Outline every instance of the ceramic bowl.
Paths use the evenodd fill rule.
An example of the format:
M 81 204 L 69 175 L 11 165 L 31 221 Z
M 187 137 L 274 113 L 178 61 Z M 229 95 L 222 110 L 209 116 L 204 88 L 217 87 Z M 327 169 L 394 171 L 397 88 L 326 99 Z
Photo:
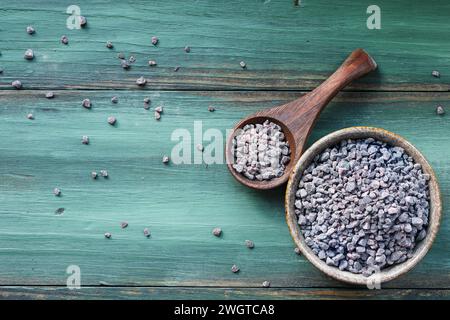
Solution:
M 431 247 L 438 231 L 440 223 L 442 207 L 441 200 L 441 196 L 437 180 L 434 171 L 423 155 L 410 143 L 405 139 L 393 133 L 380 128 L 364 127 L 352 127 L 336 131 L 320 139 L 305 151 L 295 166 L 288 182 L 285 201 L 286 219 L 291 235 L 296 244 L 303 254 L 313 265 L 326 274 L 338 280 L 357 285 L 366 285 L 374 280 L 380 283 L 386 282 L 394 279 L 404 274 L 413 268 L 426 254 Z M 336 267 L 327 265 L 324 261 L 320 260 L 306 244 L 297 221 L 297 217 L 294 211 L 295 194 L 304 170 L 313 161 L 314 157 L 327 148 L 332 146 L 345 139 L 355 139 L 368 138 L 370 137 L 377 140 L 389 143 L 390 145 L 402 147 L 417 163 L 421 164 L 422 169 L 425 173 L 430 175 L 429 185 L 430 197 L 430 202 L 429 223 L 427 229 L 427 235 L 423 240 L 416 244 L 412 257 L 401 263 L 387 267 L 369 277 L 359 274 L 355 274 L 348 271 L 341 271 Z

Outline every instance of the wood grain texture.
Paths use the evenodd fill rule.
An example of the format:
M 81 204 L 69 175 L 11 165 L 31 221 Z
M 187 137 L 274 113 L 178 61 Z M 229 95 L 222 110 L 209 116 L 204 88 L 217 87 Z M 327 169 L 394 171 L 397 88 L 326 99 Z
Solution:
M 354 83 L 348 90 L 369 90 L 448 91 L 450 87 L 450 30 L 447 26 L 450 3 L 438 0 L 422 1 L 376 1 L 381 10 L 382 30 L 368 30 L 366 9 L 373 1 L 340 0 L 332 2 L 325 0 L 304 0 L 299 7 L 288 0 L 252 0 L 248 1 L 228 0 L 209 1 L 203 0 L 152 1 L 138 0 L 128 1 L 80 0 L 76 2 L 88 20 L 88 27 L 81 30 L 67 30 L 66 24 L 67 15 L 65 11 L 68 4 L 57 0 L 37 1 L 30 0 L 12 1 L 0 0 L 0 65 L 5 71 L 0 77 L 0 88 L 9 90 L 12 80 L 21 79 L 25 88 L 113 89 L 128 88 L 136 89 L 135 80 L 142 75 L 148 78 L 149 82 L 144 90 L 161 89 L 185 89 L 204 90 L 213 89 L 310 90 L 322 82 L 353 49 L 361 47 L 371 53 L 380 66 L 378 72 Z M 122 69 L 116 56 L 118 52 L 136 56 L 137 61 L 128 72 Z M 34 49 L 36 57 L 32 62 L 22 58 L 27 48 Z M 36 27 L 36 35 L 30 36 L 24 31 L 28 23 Z M 160 38 L 159 47 L 153 47 L 149 41 L 154 34 Z M 69 46 L 64 46 L 58 41 L 63 34 L 69 36 Z M 431 70 L 439 70 L 442 75 L 440 79 L 431 77 Z M 158 66 L 150 69 L 147 63 L 149 59 L 157 60 Z M 111 51 L 104 46 L 109 39 L 116 47 Z M 182 49 L 187 45 L 192 47 L 191 53 L 187 54 Z M 239 63 L 243 59 L 247 64 L 247 69 L 241 69 Z M 175 66 L 181 66 L 179 72 L 172 72 Z
M 71 290 L 61 287 L 47 287 L 0 287 L 0 299 L 7 300 L 37 300 L 76 300 L 80 299 L 87 300 L 93 299 L 98 300 L 128 299 L 135 300 L 143 299 L 148 300 L 252 300 L 260 299 L 267 300 L 319 299 L 328 300 L 351 300 L 355 299 L 384 300 L 398 300 L 402 299 L 415 300 L 426 300 L 431 299 L 448 300 L 450 296 L 450 290 L 446 289 L 396 289 L 370 290 L 335 288 L 310 288 L 306 289 L 302 288 L 216 288 L 172 287 L 84 287 L 79 290 Z
M 249 189 L 235 182 L 224 165 L 162 165 L 161 159 L 177 142 L 170 141 L 171 133 L 178 128 L 192 129 L 194 120 L 202 120 L 204 129 L 217 128 L 224 132 L 239 119 L 260 109 L 290 101 L 299 96 L 298 92 L 197 92 L 57 91 L 55 100 L 44 99 L 44 91 L 27 91 L 0 91 L 0 286 L 66 285 L 66 266 L 73 264 L 80 265 L 83 286 L 91 286 L 103 283 L 113 286 L 123 285 L 156 286 L 259 287 L 264 280 L 270 280 L 273 286 L 295 288 L 342 287 L 346 285 L 327 278 L 302 257 L 293 252 L 293 244 L 284 220 L 283 189 L 261 192 Z M 450 152 L 448 135 L 450 123 L 447 115 L 440 117 L 435 114 L 435 104 L 449 101 L 450 93 L 348 93 L 340 93 L 322 113 L 310 138 L 308 144 L 333 131 L 347 126 L 364 125 L 381 127 L 404 136 L 424 154 L 436 171 L 443 197 L 444 209 L 441 229 L 431 250 L 416 268 L 404 276 L 383 286 L 387 288 L 439 288 L 444 296 L 450 287 L 450 224 L 447 205 L 450 199 Z M 152 113 L 141 108 L 145 96 L 152 98 L 152 106 L 165 105 L 164 114 L 160 122 L 155 121 Z M 109 170 L 111 179 L 92 181 L 89 176 L 90 170 Z M 211 236 L 212 227 L 223 227 L 223 239 Z M 118 118 L 118 127 L 110 127 L 105 120 L 111 114 Z M 80 102 L 88 96 L 93 103 L 92 110 L 83 109 Z M 255 241 L 255 250 L 249 250 L 243 245 L 246 238 Z M 51 192 L 56 185 L 62 189 L 63 196 L 57 199 Z M 152 238 L 146 239 L 141 232 L 145 226 L 152 230 Z M 91 136 L 91 145 L 81 145 L 81 135 Z M 233 274 L 230 270 L 232 264 L 240 265 L 241 273 Z M 60 217 L 54 214 L 57 207 L 63 207 L 67 210 Z M 118 224 L 125 219 L 131 224 L 123 231 Z M 120 98 L 117 105 L 110 103 L 110 97 L 115 94 Z M 35 121 L 25 119 L 28 112 L 34 112 Z M 104 239 L 103 233 L 109 231 L 113 236 L 111 240 Z M 208 105 L 215 105 L 217 112 L 207 112 Z

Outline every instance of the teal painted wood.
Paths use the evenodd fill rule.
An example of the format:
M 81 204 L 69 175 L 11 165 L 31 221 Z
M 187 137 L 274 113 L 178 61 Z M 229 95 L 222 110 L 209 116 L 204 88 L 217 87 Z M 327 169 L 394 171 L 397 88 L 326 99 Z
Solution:
M 28 0 L 12 1 L 0 0 L 0 65 L 5 71 L 0 77 L 0 88 L 9 89 L 11 81 L 21 78 L 25 88 L 115 88 L 135 88 L 135 79 L 142 75 L 151 80 L 145 89 L 273 89 L 308 90 L 316 86 L 334 70 L 353 49 L 362 47 L 372 54 L 379 66 L 379 70 L 349 87 L 354 90 L 435 90 L 448 91 L 450 87 L 450 31 L 448 27 L 448 15 L 450 3 L 438 0 L 422 1 L 394 1 L 382 0 L 375 2 L 381 8 L 382 30 L 370 30 L 366 28 L 367 7 L 373 3 L 368 0 L 361 1 L 343 0 L 331 2 L 324 0 L 302 0 L 300 6 L 294 6 L 292 0 L 276 0 L 164 1 L 100 1 L 80 0 L 76 2 L 88 20 L 88 28 L 81 30 L 67 30 L 66 24 L 67 15 L 65 11 L 68 4 L 57 0 L 37 1 Z M 118 52 L 136 56 L 137 61 L 129 71 L 123 71 L 116 56 Z M 29 48 L 35 49 L 36 59 L 30 62 L 23 59 L 24 51 Z M 28 23 L 35 26 L 37 34 L 30 36 L 24 31 Z M 149 43 L 152 35 L 160 37 L 160 45 L 156 48 Z M 59 41 L 63 33 L 69 37 L 69 46 L 63 46 Z M 443 74 L 440 79 L 432 78 L 431 71 L 437 69 Z M 151 58 L 157 61 L 158 67 L 149 68 L 146 62 Z M 104 46 L 109 39 L 116 47 L 111 51 Z M 247 63 L 247 71 L 238 66 L 241 59 Z M 182 49 L 187 45 L 193 48 L 188 55 Z M 172 70 L 175 66 L 182 67 L 177 73 Z
M 77 3 L 88 20 L 88 28 L 81 30 L 67 30 L 65 4 L 55 0 L 10 2 L 0 0 L 0 85 L 0 291 L 0 298 L 296 298 L 448 298 L 450 279 L 448 202 L 450 198 L 448 116 L 438 117 L 433 113 L 437 103 L 447 104 L 450 97 L 450 32 L 447 26 L 449 4 L 438 1 L 378 1 L 382 14 L 382 30 L 366 29 L 366 9 L 372 2 L 303 0 L 298 8 L 290 1 L 115 1 L 111 3 L 82 0 Z M 192 129 L 194 120 L 202 120 L 204 128 L 217 128 L 224 132 L 242 117 L 259 109 L 293 99 L 299 93 L 250 90 L 310 90 L 326 78 L 355 47 L 367 48 L 379 64 L 378 71 L 351 85 L 349 91 L 415 91 L 411 93 L 346 93 L 339 95 L 319 119 L 309 143 L 334 130 L 353 125 L 379 126 L 403 135 L 422 151 L 436 170 L 442 189 L 445 210 L 441 230 L 431 251 L 417 267 L 405 276 L 383 286 L 390 289 L 373 292 L 351 288 L 323 276 L 302 257 L 295 255 L 283 215 L 283 188 L 265 193 L 249 190 L 233 181 L 224 165 L 200 165 L 162 166 L 161 157 L 172 149 L 171 133 L 178 128 Z M 66 267 L 72 264 L 81 266 L 83 286 L 109 285 L 68 292 L 66 288 L 33 286 L 64 286 L 67 278 Z M 161 123 L 142 108 L 142 99 L 147 96 L 166 107 Z M 45 91 L 11 91 L 10 82 L 21 79 L 25 89 L 57 89 L 54 101 L 43 98 Z M 138 59 L 129 71 L 122 70 L 116 57 L 118 51 Z M 90 170 L 109 169 L 111 179 L 92 181 L 89 177 Z M 144 90 L 138 90 L 133 81 L 142 75 L 151 80 Z M 95 107 L 90 111 L 82 109 L 80 103 L 85 96 L 91 98 Z M 225 233 L 221 240 L 209 234 L 214 226 L 221 226 Z M 35 49 L 36 59 L 30 62 L 22 58 L 27 48 Z M 116 129 L 107 125 L 106 118 L 113 114 L 119 119 Z M 255 241 L 256 248 L 250 252 L 242 243 L 246 238 Z M 51 193 L 55 185 L 63 189 L 63 197 L 55 198 Z M 82 146 L 79 139 L 86 134 L 91 137 L 91 146 Z M 275 289 L 259 289 L 263 280 L 270 280 Z M 240 274 L 232 274 L 229 269 L 234 262 L 242 268 Z M 152 239 L 146 239 L 142 233 L 144 226 L 152 229 Z M 161 38 L 157 49 L 150 44 L 152 34 Z M 32 36 L 26 34 L 25 29 L 30 23 L 38 31 Z M 69 47 L 58 42 L 63 33 L 69 37 Z M 114 93 L 121 99 L 117 106 L 108 102 Z M 60 206 L 66 209 L 63 216 L 54 216 L 54 210 Z M 440 70 L 441 79 L 430 77 L 431 70 Z M 159 66 L 150 69 L 146 62 L 154 58 Z M 131 225 L 123 231 L 118 225 L 126 219 Z M 109 51 L 104 45 L 110 39 L 116 47 Z M 215 113 L 206 112 L 210 103 L 218 109 Z M 102 236 L 107 231 L 114 235 L 110 242 Z M 244 71 L 238 66 L 242 59 L 249 67 Z M 37 120 L 26 120 L 28 112 L 33 112 Z M 182 50 L 187 45 L 193 49 L 189 55 Z
M 79 290 L 71 290 L 59 287 L 0 287 L 0 299 L 17 300 L 45 299 L 50 300 L 76 300 L 80 299 L 87 300 L 137 299 L 156 300 L 234 300 L 238 299 L 243 300 L 250 299 L 278 300 L 309 299 L 344 300 L 360 299 L 379 300 L 398 300 L 402 299 L 415 300 L 429 300 L 433 299 L 448 300 L 450 296 L 450 290 L 446 289 L 431 290 L 427 289 L 405 289 L 373 290 L 336 288 L 332 289 L 322 288 L 294 288 L 209 288 L 175 287 L 157 287 L 153 288 L 137 287 L 123 287 L 119 288 L 103 287 L 84 287 Z
M 89 286 L 102 283 L 110 285 L 242 287 L 260 287 L 263 280 L 270 280 L 275 287 L 307 288 L 314 287 L 341 287 L 345 285 L 327 278 L 302 257 L 295 255 L 284 217 L 282 189 L 266 192 L 250 190 L 235 182 L 224 165 L 162 165 L 162 154 L 169 154 L 176 142 L 171 141 L 171 133 L 178 128 L 192 129 L 195 120 L 202 120 L 204 129 L 217 128 L 223 132 L 244 116 L 257 110 L 296 98 L 297 92 L 191 92 L 57 91 L 55 100 L 44 99 L 44 91 L 2 91 L 0 98 L 0 285 L 66 285 L 66 267 L 73 264 L 81 266 L 82 285 Z M 309 143 L 336 129 L 356 125 L 367 125 L 381 127 L 402 135 L 417 146 L 434 166 L 442 189 L 444 205 L 442 226 L 432 250 L 412 272 L 384 286 L 391 288 L 431 288 L 450 289 L 450 269 L 449 250 L 450 224 L 448 213 L 450 182 L 449 118 L 435 115 L 435 104 L 449 101 L 450 93 L 347 93 L 339 95 L 321 115 Z M 143 98 L 149 96 L 153 101 L 152 106 L 164 105 L 164 114 L 160 122 L 154 121 L 152 112 L 143 109 Z M 94 181 L 89 177 L 91 170 L 108 169 L 111 178 Z M 92 111 L 81 108 L 81 100 L 88 97 L 93 101 Z M 217 226 L 222 227 L 224 233 L 221 239 L 211 236 L 211 229 Z M 110 114 L 118 118 L 118 127 L 111 127 L 105 121 Z M 249 250 L 243 245 L 246 238 L 255 241 L 255 250 Z M 59 199 L 51 193 L 55 186 L 62 188 L 63 196 Z M 87 146 L 81 144 L 81 135 L 89 135 L 92 143 Z M 142 233 L 144 227 L 149 227 L 153 237 L 147 240 Z M 232 264 L 240 265 L 241 273 L 233 274 L 230 270 Z M 67 209 L 61 217 L 53 213 L 59 206 Z M 129 227 L 123 230 L 118 226 L 122 220 L 129 221 Z M 110 102 L 112 94 L 120 98 L 116 106 Z M 34 122 L 25 118 L 30 111 L 36 116 Z M 218 111 L 212 113 L 207 111 L 208 105 L 214 105 Z M 104 239 L 104 232 L 112 232 L 112 240 Z

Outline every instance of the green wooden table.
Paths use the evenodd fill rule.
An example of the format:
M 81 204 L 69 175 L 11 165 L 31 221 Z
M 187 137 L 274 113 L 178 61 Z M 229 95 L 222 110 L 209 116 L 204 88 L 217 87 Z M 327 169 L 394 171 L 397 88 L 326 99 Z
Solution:
M 373 1 L 351 1 L 302 0 L 298 5 L 289 0 L 210 1 L 202 0 L 164 1 L 76 1 L 89 25 L 82 30 L 67 30 L 66 4 L 58 0 L 0 2 L 0 100 L 0 298 L 64 298 L 227 299 L 382 298 L 450 298 L 450 225 L 448 206 L 450 199 L 450 123 L 448 115 L 439 117 L 434 113 L 437 103 L 448 107 L 450 99 L 450 31 L 448 21 L 450 3 L 442 1 L 376 1 L 381 10 L 382 30 L 368 30 L 366 9 Z M 378 61 L 378 70 L 350 86 L 333 100 L 321 116 L 310 138 L 309 144 L 334 130 L 355 125 L 378 126 L 401 134 L 419 148 L 435 168 L 443 194 L 444 209 L 441 229 L 432 249 L 414 270 L 376 290 L 352 287 L 326 277 L 301 256 L 296 255 L 284 218 L 283 189 L 261 192 L 250 190 L 235 182 L 224 165 L 162 165 L 162 155 L 169 154 L 175 143 L 170 136 L 176 128 L 193 129 L 194 121 L 202 121 L 203 129 L 218 128 L 223 132 L 248 113 L 293 99 L 317 86 L 357 47 L 365 48 Z M 78 265 L 81 271 L 81 290 L 69 290 L 66 286 L 68 265 Z M 151 98 L 153 107 L 161 104 L 165 108 L 161 122 L 154 121 L 153 112 L 142 109 L 145 96 Z M 122 69 L 117 58 L 118 51 L 138 58 L 128 72 Z M 110 178 L 92 181 L 90 171 L 108 169 Z M 137 88 L 134 80 L 142 75 L 151 79 L 145 88 Z M 27 48 L 35 50 L 36 60 L 26 61 L 22 56 Z M 16 79 L 22 80 L 24 90 L 13 90 L 9 84 Z M 210 232 L 217 225 L 223 229 L 223 238 L 214 238 Z M 89 97 L 94 105 L 91 111 L 83 109 L 80 102 Z M 118 125 L 112 128 L 105 121 L 110 114 L 117 117 Z M 250 250 L 243 245 L 246 238 L 254 241 L 256 249 Z M 81 135 L 90 135 L 91 145 L 81 145 Z M 151 46 L 150 39 L 154 34 L 161 40 L 157 47 Z M 29 36 L 25 31 L 26 25 L 34 25 L 36 33 Z M 151 228 L 152 236 L 149 240 L 141 233 L 145 227 Z M 52 192 L 55 186 L 62 188 L 62 197 L 55 197 Z M 58 40 L 66 34 L 70 45 L 63 46 Z M 242 271 L 234 275 L 229 269 L 235 263 Z M 56 96 L 52 101 L 43 96 L 52 89 Z M 157 60 L 158 67 L 148 68 L 148 59 Z M 260 286 L 266 279 L 273 285 L 268 290 Z M 431 70 L 440 70 L 441 78 L 431 77 Z M 124 220 L 129 221 L 129 228 L 121 229 L 119 223 Z M 55 209 L 65 207 L 64 215 L 54 215 Z M 104 46 L 109 39 L 115 46 L 111 51 Z M 242 59 L 248 64 L 245 71 L 238 66 Z M 119 104 L 109 102 L 113 95 L 119 96 Z M 112 232 L 112 239 L 104 239 L 104 232 Z M 31 111 L 36 118 L 32 121 L 25 117 Z M 190 54 L 183 51 L 185 46 L 191 46 Z M 217 112 L 207 112 L 211 104 Z

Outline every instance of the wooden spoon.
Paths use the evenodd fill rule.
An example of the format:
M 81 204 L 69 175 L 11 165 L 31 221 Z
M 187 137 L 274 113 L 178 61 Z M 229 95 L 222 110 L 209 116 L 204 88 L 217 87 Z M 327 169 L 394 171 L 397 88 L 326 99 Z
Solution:
M 350 55 L 334 73 L 318 87 L 312 91 L 291 102 L 265 110 L 257 112 L 240 121 L 234 128 L 233 132 L 228 138 L 226 146 L 226 157 L 227 165 L 231 173 L 238 181 L 247 186 L 256 189 L 271 189 L 281 185 L 287 181 L 292 171 L 293 167 L 300 157 L 302 153 L 307 139 L 321 111 L 339 91 L 352 81 L 360 77 L 377 68 L 376 62 L 362 49 L 355 49 Z M 291 159 L 286 168 L 282 176 L 271 180 L 251 180 L 236 171 L 232 166 L 234 162 L 234 155 L 232 143 L 237 130 L 248 124 L 253 124 L 262 123 L 267 119 L 281 126 L 290 147 L 291 153 Z

